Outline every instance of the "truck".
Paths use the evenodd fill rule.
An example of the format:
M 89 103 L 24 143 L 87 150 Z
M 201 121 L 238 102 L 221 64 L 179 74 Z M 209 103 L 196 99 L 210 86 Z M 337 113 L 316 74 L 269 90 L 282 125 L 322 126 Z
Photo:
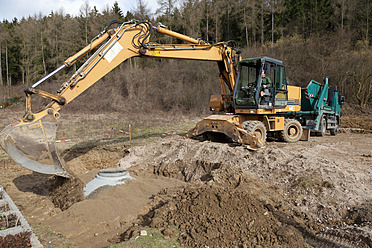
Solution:
M 309 139 L 310 130 L 324 135 L 327 129 L 336 134 L 340 124 L 340 108 L 344 100 L 335 87 L 328 87 L 328 78 L 321 84 L 312 80 L 306 89 L 289 85 L 286 78 L 285 66 L 282 61 L 267 57 L 242 59 L 240 50 L 236 48 L 232 42 L 211 43 L 172 31 L 160 24 L 153 26 L 149 21 L 131 21 L 127 22 L 113 21 L 92 40 L 90 44 L 69 58 L 59 67 L 48 75 L 24 90 L 26 97 L 26 110 L 22 119 L 5 127 L 0 134 L 0 145 L 14 161 L 26 168 L 36 172 L 66 177 L 72 177 L 59 156 L 55 145 L 57 121 L 60 117 L 60 110 L 120 64 L 132 57 L 199 60 L 217 62 L 221 94 L 211 96 L 209 107 L 213 114 L 199 122 L 185 135 L 189 138 L 201 137 L 213 140 L 225 140 L 246 146 L 249 150 L 255 150 L 264 146 L 268 135 L 275 135 L 287 142 L 295 142 L 301 139 Z M 54 94 L 39 89 L 39 85 L 66 67 L 70 67 L 90 52 L 94 52 Z M 180 40 L 184 43 L 172 44 L 161 44 L 149 41 L 153 30 L 160 33 Z M 31 98 L 38 96 L 48 99 L 48 104 L 39 110 L 32 110 Z
M 339 92 L 336 86 L 329 87 L 328 77 L 327 76 L 321 84 L 312 79 L 306 88 L 289 85 L 286 76 L 285 66 L 282 61 L 267 57 L 260 57 L 241 60 L 238 64 L 238 73 L 233 95 L 234 113 L 227 115 L 214 115 L 207 118 L 197 124 L 195 128 L 188 133 L 188 137 L 194 137 L 203 134 L 212 139 L 211 133 L 220 133 L 231 138 L 235 142 L 239 143 L 239 137 L 236 136 L 237 130 L 232 127 L 237 127 L 241 126 L 244 130 L 258 138 L 261 143 L 265 143 L 266 139 L 268 135 L 277 137 L 286 142 L 296 142 L 300 140 L 309 140 L 310 132 L 324 136 L 328 129 L 332 135 L 336 135 L 338 130 L 341 125 L 341 107 L 344 103 L 345 99 Z M 220 96 L 211 96 L 210 106 L 210 110 L 218 112 L 224 109 L 223 103 Z M 270 78 L 271 83 L 270 87 L 264 88 L 262 84 L 264 73 L 266 78 Z
M 325 77 L 324 83 L 322 84 L 315 81 L 311 80 L 307 87 L 302 89 L 301 94 L 301 111 L 296 113 L 297 117 L 301 122 L 304 129 L 308 129 L 321 136 L 325 136 L 328 129 L 331 135 L 337 135 L 339 129 L 341 125 L 341 106 L 344 105 L 345 100 L 344 96 L 340 94 L 336 86 L 329 87 L 328 77 Z

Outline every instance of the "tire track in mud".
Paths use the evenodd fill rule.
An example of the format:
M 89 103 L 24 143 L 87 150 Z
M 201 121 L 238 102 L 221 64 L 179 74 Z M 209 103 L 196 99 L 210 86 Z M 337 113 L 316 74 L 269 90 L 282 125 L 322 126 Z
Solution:
M 306 242 L 310 245 L 317 248 L 353 248 L 357 247 L 362 248 L 367 248 L 372 247 L 372 242 L 370 238 L 366 235 L 359 233 L 355 230 L 351 230 L 354 232 L 347 232 L 341 229 L 326 229 L 322 231 L 315 234 L 302 224 L 293 219 L 293 217 L 282 212 L 276 211 L 271 205 L 267 205 L 267 207 L 274 216 L 281 222 L 294 227 L 301 232 Z
M 335 229 L 336 230 L 326 230 L 325 232 L 317 234 L 317 239 L 320 240 L 326 240 L 328 245 L 329 244 L 333 244 L 335 246 L 327 246 L 330 247 L 351 248 L 357 247 L 362 248 L 367 248 L 372 247 L 372 244 L 371 239 L 362 234 L 354 233 L 356 234 L 345 233 L 344 231 Z M 321 246 L 324 247 L 326 246 Z

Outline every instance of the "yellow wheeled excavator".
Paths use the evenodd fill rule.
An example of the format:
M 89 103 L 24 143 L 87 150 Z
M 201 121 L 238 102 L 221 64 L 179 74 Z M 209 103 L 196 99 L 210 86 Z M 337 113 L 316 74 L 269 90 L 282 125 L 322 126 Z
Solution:
M 222 136 L 233 142 L 244 145 L 254 150 L 264 146 L 267 132 L 279 132 L 284 140 L 291 142 L 299 140 L 303 132 L 302 126 L 299 121 L 293 118 L 293 114 L 300 110 L 301 88 L 287 85 L 285 77 L 285 68 L 281 61 L 265 57 L 242 60 L 239 50 L 231 46 L 229 42 L 221 42 L 213 44 L 172 31 L 161 25 L 154 26 L 146 21 L 132 21 L 126 22 L 112 21 L 90 44 L 68 59 L 57 69 L 25 90 L 26 98 L 26 112 L 21 120 L 6 127 L 1 133 L 0 145 L 17 163 L 30 170 L 46 174 L 53 174 L 65 177 L 70 177 L 55 148 L 56 126 L 60 109 L 66 105 L 116 67 L 129 58 L 138 57 L 181 59 L 213 61 L 217 62 L 221 89 L 221 95 L 211 95 L 210 108 L 215 114 L 199 122 L 196 127 L 188 132 L 187 137 L 204 136 L 211 139 Z M 90 51 L 94 52 L 77 71 L 63 84 L 55 95 L 36 88 L 42 83 L 65 67 L 70 67 Z M 150 41 L 150 36 L 153 31 L 182 40 L 184 44 L 159 44 Z M 42 110 L 32 111 L 31 100 L 35 95 L 51 100 Z M 266 88 L 263 84 L 264 72 L 274 80 Z

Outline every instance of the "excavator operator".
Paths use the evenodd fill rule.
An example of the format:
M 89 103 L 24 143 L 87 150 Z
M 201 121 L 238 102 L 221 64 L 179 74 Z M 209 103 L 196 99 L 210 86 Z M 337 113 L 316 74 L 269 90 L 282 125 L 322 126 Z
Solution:
M 265 71 L 263 68 L 262 73 L 262 77 L 261 88 L 260 97 L 259 101 L 261 105 L 268 105 L 269 100 L 268 99 L 270 95 L 271 83 L 271 81 L 269 77 L 266 77 Z
M 266 77 L 265 71 L 263 68 L 262 73 L 262 82 L 261 84 L 262 88 L 267 89 L 271 88 L 271 81 L 269 77 Z

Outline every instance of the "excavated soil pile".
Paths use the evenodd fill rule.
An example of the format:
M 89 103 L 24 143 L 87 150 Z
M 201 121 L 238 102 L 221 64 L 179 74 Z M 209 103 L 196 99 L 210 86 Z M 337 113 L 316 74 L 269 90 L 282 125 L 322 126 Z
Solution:
M 341 220 L 348 210 L 358 204 L 372 200 L 371 193 L 372 188 L 370 166 L 372 159 L 372 135 L 363 135 L 363 141 L 353 141 L 362 136 L 355 134 L 340 134 L 335 138 L 331 136 L 323 137 L 311 137 L 311 141 L 305 142 L 290 143 L 270 142 L 266 147 L 253 152 L 247 150 L 242 147 L 235 147 L 223 144 L 208 142 L 198 142 L 188 139 L 183 139 L 179 137 L 174 137 L 144 146 L 131 148 L 127 154 L 119 163 L 120 167 L 128 168 L 135 166 L 147 171 L 149 166 L 156 172 L 160 169 L 159 174 L 189 181 L 196 175 L 199 177 L 205 168 L 223 163 L 236 168 L 241 168 L 260 178 L 269 185 L 275 186 L 282 195 L 286 197 L 286 202 L 292 207 L 323 223 L 326 222 L 333 223 Z M 181 170 L 173 169 L 181 166 Z
M 160 228 L 165 235 L 178 235 L 179 242 L 183 245 L 194 247 L 208 246 L 213 247 L 231 247 L 236 246 L 255 247 L 259 246 L 268 247 L 282 246 L 295 247 L 303 247 L 305 242 L 301 231 L 306 230 L 307 233 L 314 233 L 301 220 L 295 217 L 282 207 L 282 200 L 276 191 L 268 187 L 259 180 L 244 170 L 220 163 L 210 163 L 199 161 L 180 161 L 172 166 L 162 163 L 153 168 L 154 173 L 184 180 L 193 183 L 174 189 L 166 189 L 156 195 L 153 202 L 151 211 L 140 218 L 139 222 L 122 235 L 124 241 L 138 232 L 142 225 Z M 296 219 L 297 226 L 292 223 L 288 225 L 275 217 L 277 211 L 286 212 L 287 218 Z M 168 226 L 176 226 L 181 233 L 174 233 Z M 306 220 L 307 224 L 313 221 Z M 137 171 L 136 166 L 132 170 Z
M 310 141 L 293 144 L 274 142 L 254 153 L 243 148 L 208 142 L 198 142 L 178 137 L 170 137 L 161 141 L 146 145 L 129 149 L 119 165 L 135 173 L 151 171 L 156 174 L 189 182 L 191 186 L 174 191 L 168 190 L 156 195 L 153 208 L 142 220 L 142 224 L 157 227 L 177 226 L 183 234 L 179 239 L 186 245 L 196 246 L 204 244 L 215 246 L 214 241 L 221 240 L 220 246 L 229 246 L 255 242 L 259 245 L 268 246 L 282 245 L 292 247 L 298 247 L 298 243 L 290 243 L 293 237 L 297 241 L 305 239 L 308 243 L 316 247 L 328 247 L 332 245 L 344 245 L 344 247 L 368 247 L 371 241 L 370 205 L 363 204 L 371 200 L 372 185 L 370 180 L 371 144 L 370 134 L 363 137 L 363 142 L 353 142 L 361 136 L 340 134 L 337 139 L 333 137 L 312 137 Z M 225 240 L 216 233 L 228 230 L 231 236 Z M 281 235 L 282 228 L 292 230 L 289 237 Z M 123 233 L 124 241 L 134 229 Z M 252 229 L 248 226 L 253 220 L 257 224 Z M 268 205 L 274 206 L 275 211 L 269 211 Z M 295 220 L 287 222 L 288 218 Z
M 304 240 L 301 233 L 295 228 L 282 223 L 276 219 L 263 203 L 259 201 L 249 193 L 244 191 L 208 185 L 194 186 L 187 187 L 175 193 L 175 196 L 163 206 L 155 211 L 153 216 L 150 220 L 150 226 L 160 228 L 166 228 L 169 226 L 177 226 L 181 232 L 179 238 L 180 244 L 196 247 L 206 246 L 213 247 L 229 247 L 238 246 L 255 247 L 259 246 L 268 247 L 282 246 L 295 247 L 300 247 L 304 246 Z

